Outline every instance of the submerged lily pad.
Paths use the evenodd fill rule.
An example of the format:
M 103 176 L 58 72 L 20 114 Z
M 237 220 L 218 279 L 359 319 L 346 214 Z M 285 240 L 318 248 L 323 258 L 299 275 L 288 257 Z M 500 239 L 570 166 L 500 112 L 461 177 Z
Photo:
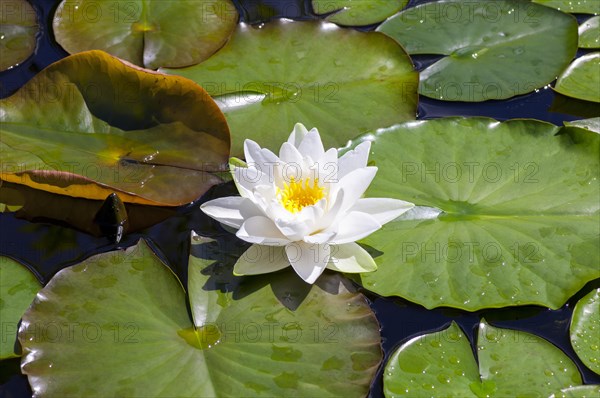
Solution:
M 57 9 L 53 21 L 54 34 L 58 43 L 70 53 L 96 49 L 102 50 L 138 65 L 153 69 L 163 66 L 178 67 L 196 64 L 208 58 L 224 44 L 234 29 L 238 19 L 236 8 L 230 0 L 204 0 L 200 2 L 193 0 L 164 1 L 136 0 L 97 1 L 91 0 L 63 0 Z
M 347 0 L 312 0 L 312 5 L 313 9 L 316 14 L 332 14 L 325 17 L 329 21 L 340 25 L 355 26 L 361 26 L 368 25 L 380 22 L 405 7 L 409 0 L 363 0 L 359 1 Z
M 381 253 L 374 258 L 379 268 L 374 272 L 359 275 L 364 287 L 384 296 L 400 296 L 429 308 L 447 306 L 473 311 L 481 308 L 533 304 L 558 308 L 589 281 L 599 277 L 600 192 L 598 188 L 600 135 L 583 129 L 564 130 L 558 135 L 560 127 L 533 120 L 514 120 L 501 123 L 487 118 L 448 118 L 402 124 L 366 135 L 352 142 L 352 147 L 365 140 L 372 140 L 370 161 L 380 169 L 365 196 L 396 198 L 439 209 L 439 215 L 394 221 L 361 241 Z
M 594 14 L 598 15 L 600 12 L 600 3 L 596 0 L 531 0 L 535 3 L 538 3 L 548 7 L 552 7 L 567 13 L 573 13 Z
M 418 74 L 414 70 L 410 59 L 398 44 L 381 34 L 372 32 L 361 32 L 341 28 L 327 22 L 296 22 L 282 20 L 255 27 L 242 24 L 225 47 L 207 61 L 189 68 L 162 71 L 187 77 L 197 82 L 217 100 L 226 116 L 233 137 L 232 156 L 242 155 L 243 139 L 250 138 L 276 151 L 298 121 L 310 128 L 316 126 L 321 131 L 325 147 L 334 147 L 342 145 L 362 132 L 415 118 L 416 112 Z
M 188 293 L 194 321 L 188 316 L 185 291 L 172 273 L 151 251 L 143 241 L 124 252 L 110 252 L 93 257 L 75 266 L 60 271 L 38 295 L 29 311 L 25 314 L 19 335 L 24 352 L 22 367 L 36 395 L 68 397 L 145 396 L 176 397 L 235 396 L 365 396 L 381 358 L 378 324 L 362 295 L 349 292 L 335 275 L 324 279 L 321 285 L 307 286 L 303 299 L 294 311 L 283 304 L 293 290 L 289 284 L 297 280 L 292 272 L 245 279 L 233 278 L 231 267 L 215 261 L 216 256 L 225 257 L 216 243 L 204 240 L 193 247 L 189 265 Z
M 70 196 L 102 200 L 115 191 L 124 202 L 173 206 L 189 203 L 201 196 L 209 188 L 221 180 L 212 173 L 226 170 L 229 151 L 229 134 L 225 119 L 215 103 L 205 91 L 187 79 L 150 72 L 131 66 L 101 51 L 92 51 L 71 56 L 53 64 L 38 74 L 11 97 L 0 100 L 0 128 L 1 180 L 27 185 L 33 188 Z
M 600 102 L 600 52 L 594 52 L 583 56 L 575 60 L 559 77 L 555 86 L 555 90 L 561 94 L 571 97 L 588 101 L 592 101 L 598 103 Z
M 26 0 L 4 0 L 0 9 L 0 71 L 10 68 L 17 65 L 27 59 L 34 51 L 36 44 L 36 36 L 38 29 L 36 12 Z
M 41 285 L 33 274 L 24 266 L 16 261 L 4 256 L 0 256 L 0 324 L 1 328 L 0 333 L 0 359 L 3 359 L 20 356 L 14 351 L 18 328 L 18 324 L 23 314 L 33 300 L 37 292 L 41 289 Z
M 600 48 L 600 16 L 595 16 L 587 20 L 582 23 L 579 28 L 579 47 L 584 48 L 588 48 L 593 49 Z
M 571 322 L 570 335 L 572 345 L 575 351 L 584 364 L 596 373 L 600 375 L 600 289 L 595 289 L 589 293 L 576 304 Z
M 548 112 L 568 114 L 583 118 L 593 118 L 600 114 L 600 103 L 597 103 L 573 98 L 560 94 L 556 93 Z
M 503 99 L 530 92 L 553 81 L 575 56 L 578 38 L 577 31 L 578 26 L 575 18 L 550 8 L 518 0 L 500 0 L 477 2 L 466 0 L 448 0 L 428 3 L 407 9 L 384 22 L 377 30 L 389 35 L 403 45 L 409 54 L 437 54 L 447 56 L 421 71 L 419 93 L 428 97 L 449 101 L 464 101 L 475 102 L 496 99 Z
M 116 231 L 124 234 L 136 232 L 147 228 L 175 215 L 177 210 L 171 207 L 163 207 L 139 205 L 129 203 L 124 205 L 126 209 L 120 208 L 119 198 L 112 194 L 103 202 L 55 194 L 40 190 L 33 189 L 21 184 L 3 183 L 0 187 L 0 211 L 9 212 L 14 212 L 16 218 L 28 220 L 34 222 L 41 220 L 47 221 L 51 220 L 61 225 L 68 225 L 76 229 L 95 236 L 104 236 L 113 241 L 117 240 Z M 42 250 L 47 251 L 47 247 Z
M 581 377 L 576 366 L 565 353 L 547 341 L 532 334 L 520 331 L 493 327 L 483 321 L 479 325 L 477 344 L 477 361 L 473 356 L 471 345 L 456 323 L 452 322 L 448 328 L 439 332 L 418 336 L 405 343 L 394 352 L 386 365 L 384 376 L 384 392 L 386 397 L 406 396 L 411 397 L 458 397 L 462 398 L 501 397 L 547 397 L 553 392 L 567 386 L 581 384 Z

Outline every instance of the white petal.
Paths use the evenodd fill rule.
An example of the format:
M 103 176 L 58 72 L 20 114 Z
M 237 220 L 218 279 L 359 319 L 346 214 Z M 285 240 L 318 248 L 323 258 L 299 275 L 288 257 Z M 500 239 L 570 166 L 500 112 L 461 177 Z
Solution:
M 331 246 L 331 256 L 327 268 L 337 271 L 348 273 L 358 273 L 375 271 L 377 266 L 374 260 L 366 250 L 356 243 L 355 242 L 344 244 Z
M 324 216 L 317 220 L 316 228 L 319 230 L 323 230 L 327 229 L 335 222 L 337 217 L 344 202 L 344 192 L 342 189 L 337 195 L 334 202 L 328 210 L 324 215 Z
M 356 211 L 369 214 L 378 222 L 382 225 L 393 220 L 414 207 L 414 203 L 407 202 L 400 200 L 388 198 L 364 198 L 358 200 L 350 210 L 351 211 Z
M 279 217 L 274 217 L 269 213 L 267 213 L 270 218 L 273 219 L 276 225 L 282 233 L 291 241 L 302 240 L 305 236 L 310 234 L 317 229 L 317 221 L 323 216 L 324 210 L 318 205 L 307 206 L 302 209 L 299 213 L 293 214 L 279 206 L 280 210 L 273 209 L 273 215 L 280 215 Z M 283 217 L 281 217 L 281 210 L 286 213 Z
M 290 263 L 283 247 L 269 246 L 255 244 L 246 250 L 236 263 L 233 271 L 234 275 L 253 275 L 274 272 L 287 267 Z
M 304 162 L 302 156 L 296 147 L 286 142 L 281 145 L 279 157 L 284 164 L 280 167 L 280 171 L 283 175 L 283 180 L 288 181 L 293 177 L 297 181 L 307 177 L 303 175 Z
M 294 214 L 285 209 L 278 200 L 276 200 L 271 202 L 265 210 L 266 216 L 273 220 L 277 220 L 282 219 L 290 222 L 295 218 Z
M 371 143 L 370 141 L 364 141 L 355 148 L 355 149 L 348 152 L 338 159 L 338 177 L 340 179 L 349 173 L 357 169 L 366 167 L 368 159 Z
M 308 132 L 308 131 L 305 126 L 301 123 L 296 123 L 292 132 L 289 137 L 287 142 L 297 148 L 300 144 Z
M 244 220 L 254 216 L 263 214 L 251 200 L 243 197 L 231 196 L 233 197 L 227 197 L 219 198 L 203 203 L 200 207 L 203 212 L 214 219 L 224 224 L 239 229 Z
M 316 161 L 311 167 L 312 168 L 317 170 L 316 176 L 319 180 L 319 185 L 327 185 L 337 183 L 339 179 L 338 174 L 338 154 L 337 149 L 331 148 L 325 152 L 323 156 Z
M 247 242 L 273 246 L 280 246 L 288 244 L 291 241 L 285 237 L 274 224 L 272 220 L 262 216 L 256 216 L 248 219 L 244 222 L 236 234 L 237 237 Z
M 336 237 L 329 243 L 338 244 L 342 244 L 356 241 L 367 236 L 381 228 L 381 224 L 376 221 L 373 217 L 365 213 L 355 212 L 347 213 L 342 220 L 340 220 L 337 226 L 338 229 Z
M 311 244 L 300 241 L 286 245 L 285 250 L 289 261 L 297 274 L 306 282 L 311 284 L 314 283 L 324 270 L 329 262 L 330 253 L 330 249 L 329 245 L 323 245 Z
M 273 221 L 279 230 L 289 241 L 293 241 L 300 240 L 311 232 L 312 226 L 308 223 L 304 221 L 300 221 L 296 219 L 283 219 L 279 218 Z
M 340 179 L 337 188 L 344 191 L 344 203 L 339 211 L 344 212 L 351 208 L 364 193 L 374 178 L 377 171 L 377 167 L 366 167 L 364 168 L 356 169 Z
M 245 139 L 244 142 L 244 152 L 245 162 L 248 163 L 253 163 L 255 162 L 254 155 L 261 151 L 259 150 L 261 149 L 259 145 L 254 141 L 249 139 Z
M 262 148 L 254 141 L 246 139 L 244 143 L 244 151 L 247 164 L 268 175 L 271 183 L 274 181 L 274 167 L 281 163 L 280 159 L 272 152 L 266 148 Z
M 253 199 L 253 191 L 257 185 L 270 185 L 269 180 L 269 176 L 266 174 L 253 167 L 235 167 L 233 171 L 233 177 L 237 188 L 241 196 Z
M 299 152 L 301 153 L 303 157 L 309 157 L 314 160 L 319 159 L 324 155 L 325 151 L 318 130 L 313 128 L 306 135 L 298 147 Z
M 328 232 L 321 232 L 314 234 L 305 236 L 303 239 L 304 242 L 314 244 L 323 244 L 328 242 L 332 240 L 332 239 L 336 234 L 336 232 L 330 231 Z
M 324 209 L 326 205 L 327 201 L 325 198 L 312 205 L 304 207 L 301 211 L 297 213 L 297 217 L 300 221 L 311 223 L 309 224 L 314 225 L 318 219 L 322 217 L 325 211 Z
M 259 185 L 261 186 L 256 186 L 253 192 L 254 197 L 252 200 L 258 208 L 260 208 L 265 215 L 271 218 L 269 214 L 269 209 L 277 199 L 276 198 L 277 191 L 275 185 Z

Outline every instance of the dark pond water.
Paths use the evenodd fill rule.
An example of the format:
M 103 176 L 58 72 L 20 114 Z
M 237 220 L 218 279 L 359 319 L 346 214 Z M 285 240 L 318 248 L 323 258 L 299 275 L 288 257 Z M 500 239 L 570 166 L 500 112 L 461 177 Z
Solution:
M 190 229 L 207 235 L 224 234 L 217 225 L 199 211 L 197 204 L 214 196 L 221 196 L 235 193 L 231 185 L 225 185 L 212 190 L 196 203 L 180 208 L 171 218 L 141 232 L 128 235 L 116 246 L 104 238 L 96 238 L 71 228 L 41 221 L 33 223 L 15 218 L 12 214 L 0 213 L 0 254 L 13 257 L 26 263 L 44 283 L 60 269 L 78 262 L 93 254 L 131 245 L 141 237 L 149 239 L 159 248 L 168 262 L 182 278 L 186 277 L 187 254 L 186 250 Z M 596 280 L 586 286 L 562 308 L 554 311 L 535 306 L 482 311 L 473 313 L 449 309 L 429 310 L 398 298 L 383 298 L 368 294 L 370 303 L 381 325 L 385 361 L 394 348 L 414 336 L 444 328 L 454 319 L 472 340 L 479 321 L 482 317 L 496 326 L 528 331 L 547 339 L 559 347 L 577 363 L 585 383 L 600 383 L 600 377 L 583 366 L 571 348 L 568 336 L 568 329 L 574 303 L 586 293 L 600 285 L 600 281 Z M 513 118 L 534 118 L 561 125 L 563 121 L 593 116 L 597 109 L 588 110 L 576 104 L 561 113 L 549 111 L 553 103 L 564 101 L 550 89 L 543 89 L 537 92 L 503 101 L 491 101 L 480 103 L 443 102 L 421 97 L 418 113 L 419 118 L 436 118 L 446 116 L 486 116 L 501 120 Z M 54 41 L 47 25 L 59 0 L 32 0 L 33 4 L 40 17 L 42 28 L 36 53 L 19 67 L 0 73 L 0 96 L 6 97 L 15 91 L 42 69 L 67 55 Z M 296 19 L 315 19 L 310 10 L 310 1 L 295 0 L 234 0 L 243 20 L 250 22 L 266 21 L 270 18 L 286 17 Z M 19 360 L 0 361 L 0 397 L 31 397 L 31 392 L 26 377 L 19 374 Z M 382 375 L 380 370 L 371 388 L 371 397 L 382 397 Z M 435 58 L 423 56 L 413 59 L 420 70 L 432 62 Z M 410 6 L 426 1 L 412 0 Z

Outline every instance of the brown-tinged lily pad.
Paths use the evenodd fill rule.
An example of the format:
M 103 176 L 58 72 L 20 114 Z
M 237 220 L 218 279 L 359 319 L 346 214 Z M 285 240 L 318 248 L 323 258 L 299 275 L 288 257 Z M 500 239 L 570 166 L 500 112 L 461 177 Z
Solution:
M 0 147 L 1 159 L 0 178 L 5 181 L 27 185 L 33 188 L 69 196 L 103 200 L 112 192 L 117 192 L 123 201 L 143 204 L 173 206 L 188 203 L 198 198 L 211 186 L 221 181 L 214 173 L 226 170 L 229 153 L 229 131 L 222 113 L 207 93 L 190 80 L 140 69 L 100 51 L 92 51 L 68 57 L 47 67 L 13 95 L 0 101 Z

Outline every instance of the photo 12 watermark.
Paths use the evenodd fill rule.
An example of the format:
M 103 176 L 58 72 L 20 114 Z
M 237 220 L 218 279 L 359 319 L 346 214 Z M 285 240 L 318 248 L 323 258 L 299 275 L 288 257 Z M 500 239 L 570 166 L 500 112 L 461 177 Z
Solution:
M 513 2 L 504 2 L 485 0 L 480 0 L 470 1 L 468 0 L 459 2 L 441 1 L 427 3 L 421 6 L 408 8 L 402 12 L 401 16 L 402 20 L 408 22 L 417 20 L 421 23 L 432 22 L 440 24 L 457 24 L 472 23 L 477 21 L 481 21 L 490 24 L 504 23 L 519 24 L 525 24 L 530 26 L 534 26 L 540 23 L 540 16 L 539 5 L 526 2 L 521 4 Z
M 2 322 L 1 326 L 2 344 L 10 344 L 15 335 L 19 332 L 21 339 L 31 342 L 62 343 L 60 344 L 79 342 L 91 343 L 108 342 L 122 344 L 135 344 L 140 342 L 138 334 L 140 329 L 137 323 L 133 322 L 108 322 L 104 323 L 92 322 L 76 322 L 52 321 L 50 322 L 37 322 L 26 324 L 21 324 L 20 330 L 17 323 L 7 322 Z
M 471 81 L 459 82 L 453 81 L 449 81 L 434 83 L 424 80 L 423 90 L 429 95 L 448 101 L 483 101 L 504 99 L 527 93 L 535 92 L 539 92 L 541 88 L 539 83 L 532 82 L 506 81 L 491 81 L 487 82 Z M 514 51 L 517 56 L 523 49 L 515 48 Z M 479 56 L 476 51 L 471 55 L 475 59 Z M 535 101 L 532 99 L 528 100 L 529 104 Z M 543 89 L 550 87 L 544 86 Z
M 516 241 L 510 242 L 488 241 L 463 241 L 429 242 L 403 241 L 400 245 L 400 255 L 399 260 L 404 263 L 417 261 L 423 263 L 473 264 L 478 263 L 509 263 L 517 262 L 521 264 L 536 264 L 544 261 L 539 244 L 533 241 L 522 242 Z
M 74 343 L 97 344 L 121 344 L 125 345 L 138 344 L 152 339 L 152 334 L 157 330 L 143 329 L 137 322 L 124 322 L 108 321 L 104 323 L 96 322 L 78 322 L 52 321 L 48 322 L 35 322 L 24 325 L 19 328 L 16 322 L 1 322 L 1 341 L 3 345 L 13 344 L 15 336 L 19 333 L 21 339 L 30 342 L 56 344 L 70 344 Z M 207 323 L 196 329 L 195 337 L 203 345 L 213 345 L 223 343 L 298 343 L 331 344 L 340 343 L 339 326 L 332 322 L 310 322 L 288 321 L 283 322 L 266 320 L 262 322 L 239 322 L 235 321 Z M 173 334 L 183 336 L 183 330 L 173 330 Z
M 535 162 L 514 162 L 506 164 L 505 163 L 491 162 L 469 161 L 465 162 L 400 162 L 401 175 L 400 179 L 402 183 L 412 182 L 429 183 L 438 183 L 442 182 L 451 183 L 474 183 L 478 181 L 482 181 L 486 183 L 503 183 L 508 182 L 530 184 L 539 183 L 537 176 L 540 170 L 539 165 Z

